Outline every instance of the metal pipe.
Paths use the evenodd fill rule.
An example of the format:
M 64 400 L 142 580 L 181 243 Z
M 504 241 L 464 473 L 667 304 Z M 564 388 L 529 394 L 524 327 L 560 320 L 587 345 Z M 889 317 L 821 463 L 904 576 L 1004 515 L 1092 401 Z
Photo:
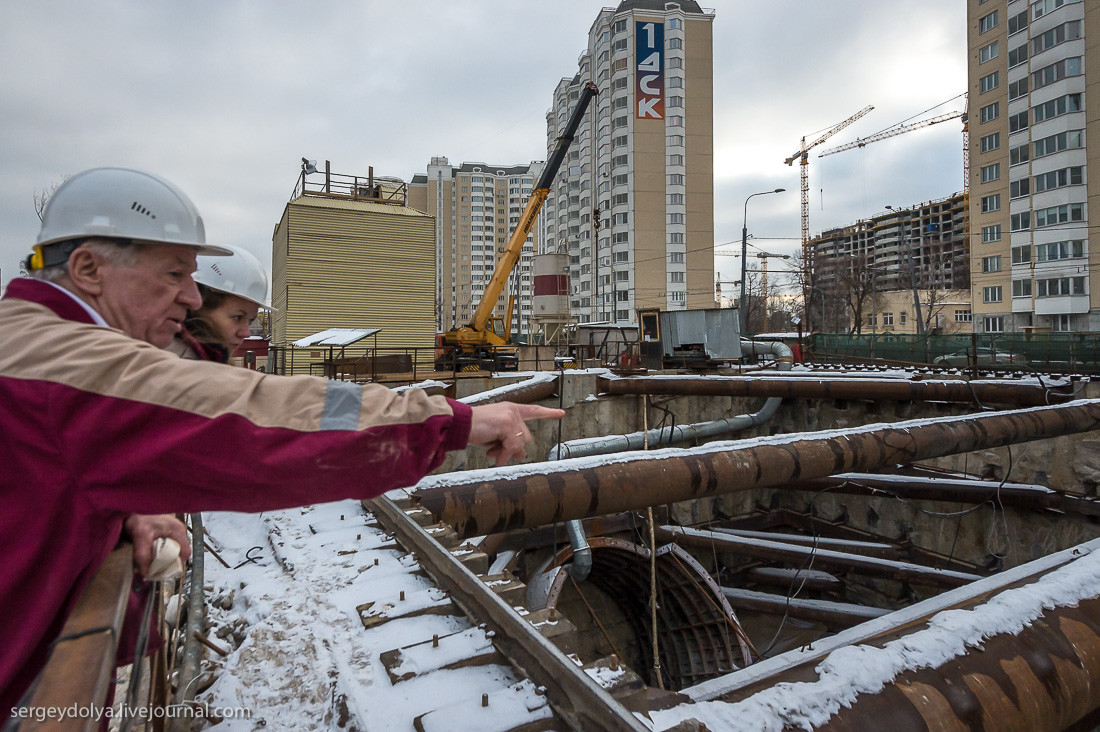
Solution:
M 1038 406 L 1069 401 L 1073 398 L 1072 394 L 1037 385 L 981 383 L 962 381 L 906 381 L 895 379 L 873 379 L 863 378 L 818 380 L 803 378 L 706 376 L 702 377 L 659 376 L 612 378 L 602 376 L 598 378 L 599 392 L 609 394 L 645 394 L 761 397 L 765 396 L 798 399 L 830 399 L 955 402 L 985 404 L 992 403 L 1025 406 Z
M 438 520 L 451 525 L 462 538 L 635 509 L 848 472 L 860 472 L 1017 443 L 1100 429 L 1100 400 L 1083 400 L 1057 406 L 873 425 L 850 429 L 756 438 L 692 449 L 623 454 L 615 458 L 581 458 L 533 468 L 530 464 L 509 468 L 436 475 L 422 481 L 412 496 Z
M 680 545 L 728 552 L 755 558 L 800 563 L 812 558 L 815 565 L 826 569 L 839 568 L 867 576 L 953 587 L 960 586 L 982 578 L 980 575 L 936 568 L 911 563 L 782 542 L 742 537 L 710 531 L 674 526 L 662 526 L 657 529 L 657 535 L 663 542 L 674 542 Z
M 465 397 L 459 400 L 468 405 L 473 406 L 509 401 L 521 403 L 532 403 L 546 399 L 556 394 L 558 390 L 558 375 L 554 373 L 547 373 L 543 372 L 523 381 L 513 383 Z
M 592 563 L 592 552 L 585 535 L 582 523 L 579 519 L 566 522 L 566 528 L 573 553 L 572 561 L 569 567 L 569 575 L 579 582 L 587 579 L 591 571 Z
M 192 549 L 190 583 L 183 652 L 178 675 L 178 686 L 174 700 L 175 705 L 184 704 L 194 700 L 196 693 L 194 682 L 199 673 L 201 658 L 201 646 L 194 636 L 204 630 L 204 561 L 203 541 L 204 531 L 200 512 L 190 515 L 192 531 Z M 184 717 L 170 721 L 169 728 L 173 732 L 190 728 Z
M 573 440 L 554 446 L 549 453 L 548 461 L 599 454 L 604 454 L 664 446 L 696 439 L 704 439 L 742 430 L 761 425 L 773 418 L 782 401 L 782 397 L 770 397 L 760 410 L 753 413 L 688 425 L 674 426 L 627 434 Z M 779 358 L 778 370 L 789 371 L 793 360 L 792 349 L 780 342 L 757 342 L 742 339 L 741 344 L 742 350 L 757 355 L 769 352 Z

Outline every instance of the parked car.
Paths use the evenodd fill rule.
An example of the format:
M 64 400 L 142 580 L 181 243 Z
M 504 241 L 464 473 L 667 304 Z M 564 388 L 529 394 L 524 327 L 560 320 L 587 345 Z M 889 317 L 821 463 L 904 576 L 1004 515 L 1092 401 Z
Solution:
M 994 367 L 1027 367 L 1027 361 L 1025 357 L 1011 352 L 983 347 L 978 347 L 973 358 L 969 350 L 945 355 L 935 358 L 933 364 L 948 368 L 964 368 L 975 364 L 979 366 Z

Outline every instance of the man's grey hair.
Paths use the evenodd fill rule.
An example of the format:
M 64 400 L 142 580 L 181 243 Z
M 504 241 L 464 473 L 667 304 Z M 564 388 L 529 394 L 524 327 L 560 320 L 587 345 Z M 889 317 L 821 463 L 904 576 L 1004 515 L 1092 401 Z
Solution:
M 140 249 L 143 245 L 133 243 L 127 240 L 120 241 L 104 238 L 92 238 L 83 241 L 80 245 L 73 249 L 87 248 L 111 264 L 118 267 L 132 267 L 138 263 Z M 29 273 L 32 278 L 57 283 L 69 274 L 67 260 L 63 263 L 34 270 Z

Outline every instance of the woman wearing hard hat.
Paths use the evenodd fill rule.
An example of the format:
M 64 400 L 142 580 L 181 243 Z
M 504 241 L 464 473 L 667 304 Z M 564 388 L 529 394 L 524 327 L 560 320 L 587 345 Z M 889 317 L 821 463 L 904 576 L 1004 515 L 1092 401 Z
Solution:
M 250 326 L 257 316 L 260 308 L 271 309 L 267 272 L 257 258 L 246 250 L 234 247 L 226 247 L 234 253 L 230 257 L 199 256 L 193 278 L 198 285 L 203 304 L 199 310 L 189 312 L 184 324 L 184 330 L 167 349 L 186 358 L 226 362 L 250 334 Z

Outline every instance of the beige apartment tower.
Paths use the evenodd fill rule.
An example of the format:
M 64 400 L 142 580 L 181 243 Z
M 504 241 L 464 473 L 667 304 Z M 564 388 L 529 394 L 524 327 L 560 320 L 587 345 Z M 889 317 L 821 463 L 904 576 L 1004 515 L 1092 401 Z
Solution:
M 542 166 L 541 162 L 508 166 L 468 163 L 452 166 L 446 157 L 431 158 L 426 174 L 415 174 L 408 188 L 409 205 L 435 217 L 436 323 L 437 331 L 447 331 L 469 323 L 493 274 L 496 263 L 517 226 Z M 538 248 L 539 230 L 533 226 L 507 286 L 498 299 L 495 315 L 505 316 L 510 299 L 513 303 L 512 338 L 524 343 L 531 335 L 532 277 L 532 259 Z
M 1100 1 L 1095 0 L 968 0 L 968 54 L 971 265 L 975 331 L 986 333 L 1040 331 L 1069 332 L 1100 331 L 1100 277 L 1091 276 L 1100 264 L 1100 241 L 1095 237 L 1100 220 L 1100 187 L 1089 180 L 1100 171 Z
M 578 72 L 558 83 L 547 119 L 547 149 L 552 150 L 586 83 L 592 80 L 601 92 L 586 114 L 540 218 L 544 252 L 569 254 L 570 308 L 578 322 L 635 323 L 638 308 L 678 310 L 713 306 L 714 268 L 712 15 L 692 0 L 623 0 L 617 7 L 602 10 L 591 27 L 588 46 L 579 59 Z

